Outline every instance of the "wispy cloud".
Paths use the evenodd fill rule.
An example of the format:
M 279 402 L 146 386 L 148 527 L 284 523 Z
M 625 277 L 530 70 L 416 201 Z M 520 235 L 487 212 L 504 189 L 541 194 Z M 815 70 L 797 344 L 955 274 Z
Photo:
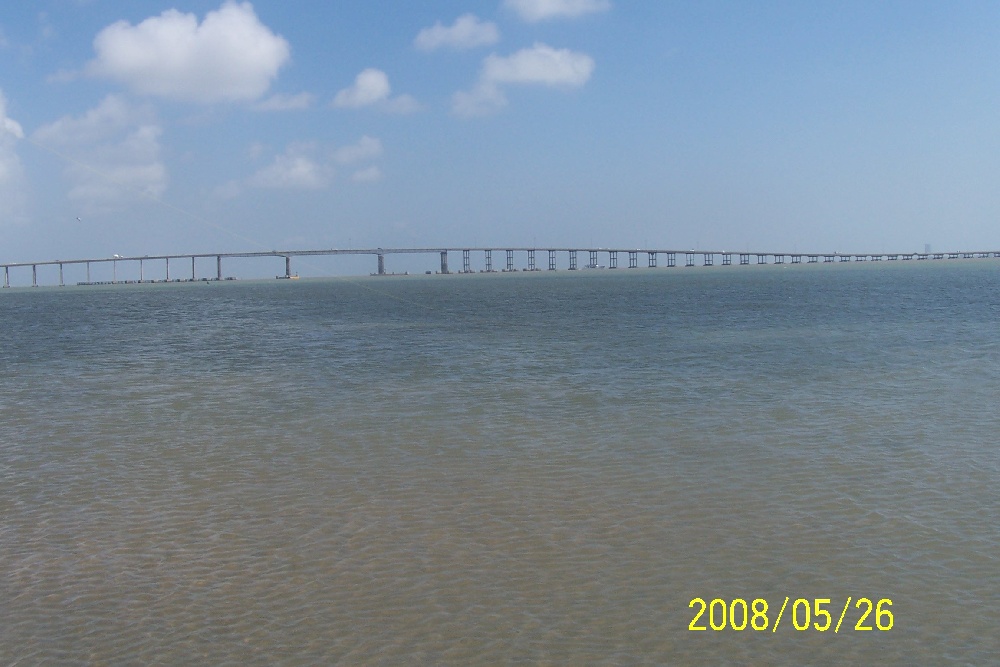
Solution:
M 275 157 L 271 164 L 261 169 L 248 179 L 248 184 L 254 187 L 276 189 L 316 190 L 326 188 L 332 182 L 334 171 L 331 166 L 319 162 L 315 157 L 315 146 L 308 144 L 290 145 L 284 153 Z
M 322 146 L 314 142 L 293 143 L 246 179 L 234 180 L 216 188 L 216 195 L 221 198 L 230 199 L 239 196 L 246 188 L 295 191 L 323 190 L 331 187 L 337 178 L 337 168 L 348 167 L 356 170 L 349 179 L 353 182 L 361 183 L 381 180 L 382 171 L 372 163 L 383 154 L 382 140 L 365 135 L 353 144 L 331 148 Z M 251 157 L 258 157 L 263 149 L 256 143 L 250 150 Z
M 606 11 L 612 8 L 611 0 L 504 0 L 504 6 L 518 14 L 523 20 L 531 23 L 558 18 L 573 18 L 588 14 Z
M 266 92 L 279 71 L 290 59 L 290 48 L 286 40 L 274 33 L 259 21 L 250 3 L 225 2 L 220 9 L 208 13 L 200 24 L 195 16 L 172 9 L 133 25 L 125 21 L 116 22 L 100 31 L 93 42 L 97 57 L 86 65 L 85 73 L 118 81 L 136 93 L 178 100 L 205 103 L 256 100 Z
M 313 104 L 315 100 L 315 96 L 310 93 L 304 92 L 295 95 L 283 94 L 277 94 L 267 98 L 258 103 L 253 106 L 254 109 L 260 111 L 279 111 L 298 110 L 310 108 Z
M 70 163 L 65 172 L 71 184 L 68 196 L 87 212 L 103 212 L 120 208 L 143 197 L 159 198 L 165 192 L 168 180 L 166 168 L 160 157 L 160 137 L 163 132 L 150 107 L 132 105 L 120 96 L 112 95 L 105 98 L 98 106 L 79 117 L 67 116 L 40 128 L 33 135 L 34 140 L 64 155 Z
M 495 44 L 500 38 L 499 31 L 495 23 L 482 21 L 474 15 L 470 13 L 461 16 L 450 26 L 443 26 L 440 22 L 436 22 L 434 26 L 421 30 L 414 41 L 414 46 L 418 49 L 424 51 L 433 51 L 444 47 L 459 50 L 463 50 Z
M 16 149 L 17 141 L 25 136 L 20 124 L 6 115 L 6 99 L 0 90 L 0 221 L 24 222 L 26 218 L 25 179 L 23 167 Z
M 589 80 L 595 65 L 594 60 L 586 54 L 565 49 L 556 49 L 537 42 L 533 47 L 520 50 L 504 58 L 493 53 L 484 60 L 477 83 L 469 92 L 457 92 L 453 98 L 453 114 L 466 117 L 494 113 L 508 103 L 502 86 L 511 85 L 538 85 L 567 88 L 580 87 Z
M 383 151 L 383 146 L 379 139 L 364 135 L 355 144 L 338 148 L 333 153 L 333 159 L 340 164 L 353 164 L 364 161 L 374 159 L 381 156 Z

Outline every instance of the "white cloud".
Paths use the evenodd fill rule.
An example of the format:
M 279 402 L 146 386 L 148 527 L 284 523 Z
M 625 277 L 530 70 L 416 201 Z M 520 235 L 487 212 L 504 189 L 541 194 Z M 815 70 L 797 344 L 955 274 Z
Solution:
M 325 155 L 315 143 L 302 143 L 289 145 L 282 154 L 276 156 L 271 163 L 259 170 L 243 182 L 232 181 L 216 188 L 216 195 L 222 198 L 233 198 L 241 193 L 244 185 L 257 188 L 292 190 L 319 190 L 329 188 L 336 176 L 335 165 L 364 165 L 378 159 L 383 153 L 382 141 L 364 134 L 356 143 L 326 151 Z M 351 179 L 355 182 L 371 182 L 381 179 L 381 171 L 374 165 L 369 165 L 355 172 Z
M 566 49 L 556 49 L 537 42 L 533 47 L 520 50 L 505 58 L 492 54 L 484 60 L 477 83 L 470 92 L 457 92 L 453 98 L 453 113 L 460 116 L 484 115 L 494 112 L 508 104 L 502 86 L 511 84 L 518 85 L 538 85 L 567 88 L 583 86 L 589 79 L 595 66 L 594 60 L 588 55 Z
M 6 99 L 0 90 L 0 222 L 22 222 L 26 220 L 25 181 L 23 168 L 19 157 L 15 149 L 18 139 L 24 138 L 24 132 L 19 123 L 6 115 Z
M 379 157 L 383 151 L 383 146 L 379 139 L 363 135 L 356 144 L 342 147 L 334 151 L 333 156 L 334 160 L 340 164 L 351 164 Z
M 254 109 L 261 111 L 276 111 L 297 110 L 306 109 L 312 106 L 316 96 L 306 92 L 297 95 L 279 94 L 274 95 L 254 105 Z
M 40 128 L 33 135 L 34 140 L 65 155 L 70 163 L 65 172 L 71 184 L 68 196 L 89 213 L 113 210 L 145 197 L 159 198 L 167 190 L 167 169 L 160 159 L 160 137 L 162 130 L 150 108 L 133 106 L 120 97 L 113 95 L 104 99 L 99 106 L 76 118 L 67 116 Z
M 355 172 L 351 177 L 352 182 L 359 183 L 367 183 L 380 181 L 382 177 L 382 170 L 377 166 L 372 166 Z
M 387 113 L 402 115 L 414 113 L 423 110 L 423 107 L 413 96 L 406 94 L 405 93 L 380 103 L 377 108 Z
M 310 145 L 294 145 L 288 147 L 285 153 L 277 156 L 271 164 L 255 173 L 248 181 L 251 186 L 276 189 L 316 190 L 326 188 L 332 181 L 334 173 L 332 168 L 317 161 L 312 155 L 314 147 Z
M 544 44 L 537 43 L 531 48 L 523 49 L 507 57 L 502 57 L 492 54 L 485 59 L 481 76 L 483 80 L 493 83 L 538 84 L 553 86 L 579 87 L 589 79 L 594 67 L 594 60 L 585 54 L 571 51 L 567 49 L 554 49 Z
M 338 92 L 333 102 L 334 106 L 342 108 L 357 108 L 374 104 L 387 99 L 391 91 L 387 75 L 383 71 L 373 68 L 368 68 L 359 73 L 351 86 Z
M 290 59 L 290 49 L 286 40 L 276 35 L 259 21 L 250 3 L 225 2 L 220 9 L 208 13 L 200 25 L 194 14 L 184 14 L 172 8 L 135 26 L 125 21 L 116 22 L 100 31 L 93 42 L 97 57 L 86 66 L 89 75 L 113 79 L 125 84 L 134 92 L 178 100 L 206 103 L 256 100 L 265 93 L 280 69 Z
M 610 10 L 612 5 L 610 0 L 504 0 L 504 6 L 514 11 L 524 20 L 532 23 L 555 18 L 573 18 L 587 14 Z
M 391 89 L 387 75 L 384 71 L 374 68 L 367 68 L 357 75 L 352 85 L 339 91 L 332 102 L 333 106 L 339 108 L 353 108 L 372 107 L 390 113 L 405 114 L 418 111 L 422 108 L 415 98 L 409 95 L 400 95 L 394 98 L 390 98 Z
M 458 18 L 452 26 L 448 27 L 443 26 L 439 21 L 433 26 L 420 31 L 414 41 L 415 48 L 424 51 L 431 51 L 444 47 L 461 50 L 494 44 L 499 41 L 499 31 L 495 23 L 482 21 L 472 14 L 465 14 Z

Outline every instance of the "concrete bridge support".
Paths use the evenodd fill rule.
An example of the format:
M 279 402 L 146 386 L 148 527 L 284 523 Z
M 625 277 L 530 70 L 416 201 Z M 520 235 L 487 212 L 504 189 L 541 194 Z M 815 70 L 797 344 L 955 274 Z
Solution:
M 484 250 L 484 254 L 485 270 L 488 273 L 493 272 L 492 263 L 492 250 Z
M 527 271 L 535 271 L 537 270 L 536 266 L 535 253 L 535 249 L 527 250 Z
M 573 250 L 569 250 L 569 270 L 577 270 L 577 251 Z
M 471 273 L 470 250 L 462 250 L 463 254 L 463 273 Z
M 556 271 L 556 252 L 553 250 L 548 250 L 548 269 L 552 271 Z
M 657 252 L 648 252 L 648 268 L 655 268 L 657 265 Z
M 292 274 L 291 273 L 291 256 L 285 256 L 285 278 L 290 279 Z
M 377 253 L 377 260 L 378 261 L 377 268 L 377 275 L 385 275 L 385 257 L 383 253 Z
M 514 272 L 514 251 L 507 249 L 506 252 L 506 272 Z
M 63 264 L 61 262 L 59 265 L 59 285 L 60 287 L 64 286 L 63 268 Z
M 216 280 L 221 281 L 223 277 L 222 270 L 222 257 L 217 255 L 217 271 Z
M 441 274 L 449 274 L 448 265 L 448 255 L 447 251 L 441 251 L 440 255 L 441 263 L 441 271 L 440 269 Z

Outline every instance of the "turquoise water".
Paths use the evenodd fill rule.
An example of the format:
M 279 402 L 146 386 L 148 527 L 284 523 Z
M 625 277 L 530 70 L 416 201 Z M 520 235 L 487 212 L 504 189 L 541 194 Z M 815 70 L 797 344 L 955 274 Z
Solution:
M 0 619 L 0 664 L 801 664 L 806 663 L 987 664 L 998 656 L 1000 509 L 1000 263 L 985 260 L 935 264 L 705 268 L 4 290 L 0 295 Z M 767 629 L 689 631 L 696 598 L 768 600 Z M 874 609 L 857 631 L 861 598 L 891 601 L 892 629 L 878 631 Z M 815 598 L 828 598 L 833 625 L 851 597 L 840 632 L 816 630 Z

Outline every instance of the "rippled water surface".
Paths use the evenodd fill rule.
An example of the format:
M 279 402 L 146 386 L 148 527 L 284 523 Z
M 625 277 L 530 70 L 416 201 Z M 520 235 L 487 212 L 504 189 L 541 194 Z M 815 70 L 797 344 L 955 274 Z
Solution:
M 551 664 L 564 665 L 883 663 L 892 664 L 985 664 L 997 660 L 1000 599 L 1000 265 L 989 260 L 871 266 L 743 267 L 310 281 L 3 290 L 0 310 L 0 664 L 427 665 Z M 851 604 L 839 632 L 795 629 L 794 600 L 829 598 L 834 625 L 848 598 L 892 599 L 892 630 L 855 631 L 861 611 Z M 689 631 L 695 597 L 769 601 L 768 630 Z M 775 633 L 772 626 L 786 595 L 791 599 Z

